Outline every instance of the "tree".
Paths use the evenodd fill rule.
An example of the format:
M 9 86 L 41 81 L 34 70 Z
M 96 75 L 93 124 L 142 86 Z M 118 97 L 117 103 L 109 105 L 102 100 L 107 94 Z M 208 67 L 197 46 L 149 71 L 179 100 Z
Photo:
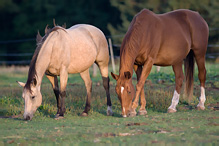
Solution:
M 0 28 L 2 28 L 0 38 L 1 42 L 1 48 L 0 53 L 11 53 L 34 52 L 36 47 L 34 39 L 36 35 L 38 29 L 44 35 L 44 29 L 47 24 L 49 24 L 49 27 L 53 27 L 53 21 L 54 17 L 59 26 L 66 22 L 67 28 L 79 23 L 84 23 L 93 25 L 101 29 L 106 35 L 110 35 L 110 31 L 106 28 L 108 24 L 112 24 L 112 26 L 116 28 L 117 23 L 121 23 L 119 16 L 119 11 L 115 7 L 111 6 L 109 0 L 72 0 L 66 0 L 62 1 L 58 0 L 2 0 L 0 2 Z M 14 40 L 27 39 L 31 38 L 33 40 L 23 43 L 7 43 L 8 40 Z M 19 58 L 14 57 L 12 58 L 5 58 L 10 60 L 13 59 L 15 60 Z
M 116 7 L 118 8 L 121 13 L 120 17 L 121 17 L 122 21 L 122 25 L 117 28 L 115 28 L 109 24 L 108 28 L 113 35 L 119 34 L 123 34 L 124 35 L 127 30 L 130 23 L 133 17 L 144 8 L 146 8 L 154 12 L 159 14 L 167 12 L 178 9 L 188 9 L 196 11 L 198 11 L 202 17 L 206 20 L 210 28 L 219 28 L 219 1 L 215 0 L 202 0 L 200 3 L 200 0 L 149 0 L 111 0 L 111 4 Z M 212 43 L 219 43 L 218 36 L 218 32 L 210 32 L 210 37 L 209 42 Z M 123 37 L 114 39 L 114 42 L 119 42 L 121 43 Z

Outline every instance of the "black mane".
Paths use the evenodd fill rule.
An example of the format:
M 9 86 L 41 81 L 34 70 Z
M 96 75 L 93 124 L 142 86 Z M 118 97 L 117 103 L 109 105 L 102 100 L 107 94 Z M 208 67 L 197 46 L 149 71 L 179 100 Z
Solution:
M 28 92 L 32 92 L 31 89 L 31 85 L 34 81 L 35 83 L 33 84 L 36 84 L 36 79 L 37 75 L 36 70 L 36 62 L 40 51 L 43 44 L 51 32 L 55 31 L 59 29 L 65 29 L 59 26 L 56 26 L 51 29 L 48 29 L 46 33 L 42 38 L 42 39 L 37 42 L 37 47 L 32 58 L 32 60 L 31 60 L 29 69 L 28 74 L 28 78 L 24 88 L 28 90 L 30 91 Z

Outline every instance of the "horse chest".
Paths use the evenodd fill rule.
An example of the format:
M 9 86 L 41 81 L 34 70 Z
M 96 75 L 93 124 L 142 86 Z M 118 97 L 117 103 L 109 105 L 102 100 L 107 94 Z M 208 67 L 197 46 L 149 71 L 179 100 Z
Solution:
M 142 55 L 137 57 L 136 58 L 134 64 L 139 65 L 144 65 L 146 58 L 146 56 Z

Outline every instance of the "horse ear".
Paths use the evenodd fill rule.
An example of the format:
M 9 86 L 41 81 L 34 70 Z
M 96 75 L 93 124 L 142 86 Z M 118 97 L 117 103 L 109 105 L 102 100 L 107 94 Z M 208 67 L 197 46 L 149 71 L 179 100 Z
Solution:
M 130 79 L 131 78 L 131 74 L 128 70 L 127 72 L 124 72 L 124 75 L 126 79 Z
M 54 27 L 58 26 L 55 24 L 55 19 L 53 19 L 53 23 Z
M 111 72 L 111 75 L 113 78 L 114 79 L 117 81 L 119 77 L 119 76 Z
M 62 27 L 66 29 L 66 24 L 65 22 L 62 26 Z
M 36 36 L 36 41 L 37 43 L 41 41 L 42 40 L 42 36 L 40 34 L 38 29 L 37 38 Z
M 25 83 L 17 81 L 16 82 L 20 85 L 18 86 L 24 87 L 25 85 Z
M 46 35 L 49 30 L 48 27 L 48 24 L 47 24 L 45 29 L 45 33 Z

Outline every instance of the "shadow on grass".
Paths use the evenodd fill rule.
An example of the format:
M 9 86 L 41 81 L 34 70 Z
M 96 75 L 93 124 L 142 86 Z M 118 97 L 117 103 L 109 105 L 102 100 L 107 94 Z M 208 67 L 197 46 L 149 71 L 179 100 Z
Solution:
M 20 115 L 7 116 L 0 116 L 0 119 L 11 119 L 19 121 L 25 121 L 23 118 L 22 114 L 18 114 Z
M 117 113 L 118 112 L 113 112 L 112 118 L 113 117 L 122 118 L 121 114 Z M 97 110 L 94 112 L 97 112 L 105 116 L 107 116 L 107 115 L 106 111 L 102 110 Z

